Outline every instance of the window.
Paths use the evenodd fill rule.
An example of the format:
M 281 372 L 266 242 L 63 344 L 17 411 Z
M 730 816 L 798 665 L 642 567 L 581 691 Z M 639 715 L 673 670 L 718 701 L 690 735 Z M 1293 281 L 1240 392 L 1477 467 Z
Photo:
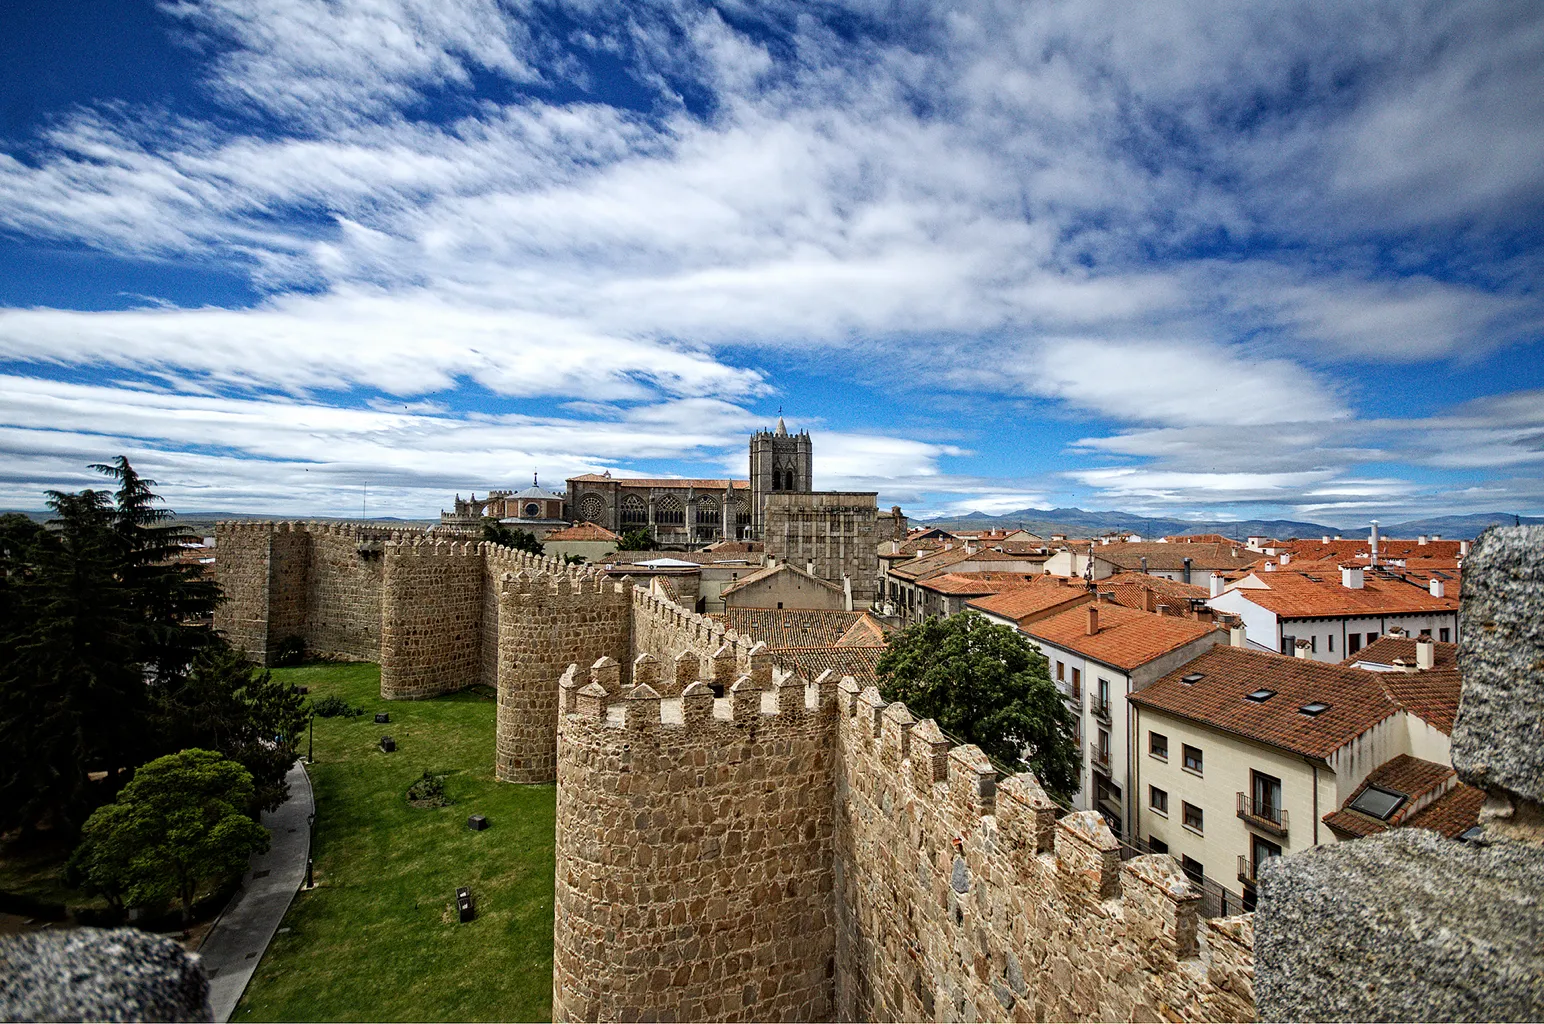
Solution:
M 1451 633 L 1450 628 L 1444 627 L 1439 629 L 1439 641 L 1444 643 L 1449 642 Z
M 668 495 L 659 500 L 656 507 L 656 523 L 663 525 L 684 525 L 684 509 L 680 501 L 673 496 Z
M 1366 643 L 1370 645 L 1376 642 L 1379 634 L 1375 632 L 1368 632 L 1366 635 Z
M 1348 654 L 1355 654 L 1361 649 L 1362 643 L 1362 638 L 1360 633 L 1352 633 L 1348 635 Z
M 1257 771 L 1252 771 L 1253 809 L 1255 816 L 1279 823 L 1281 819 L 1281 780 Z
M 1278 844 L 1257 836 L 1251 835 L 1251 863 L 1254 870 L 1251 876 L 1257 878 L 1260 864 L 1270 857 L 1281 857 L 1282 849 Z
M 625 525 L 644 525 L 648 522 L 647 508 L 642 498 L 635 495 L 628 495 L 621 501 L 621 522 Z
M 1430 637 L 1432 632 L 1430 628 L 1426 628 L 1421 630 L 1419 635 L 1425 637 Z
M 1257 703 L 1262 703 L 1268 700 L 1275 695 L 1276 691 L 1265 688 L 1260 688 L 1245 695 L 1245 699 Z
M 717 526 L 720 522 L 720 508 L 716 502 L 709 500 L 700 500 L 697 507 L 697 523 L 701 526 Z
M 1203 755 L 1200 749 L 1187 744 L 1182 744 L 1183 767 L 1187 770 L 1199 774 L 1203 773 Z
M 1168 844 L 1160 838 L 1150 835 L 1148 838 L 1148 846 L 1151 852 L 1155 854 L 1167 854 L 1169 850 Z
M 1065 681 L 1065 664 L 1059 661 L 1056 664 L 1056 679 L 1059 681 Z
M 1310 645 L 1310 650 L 1315 653 L 1317 652 L 1317 637 L 1312 635 L 1309 639 Z
M 587 522 L 599 523 L 603 520 L 605 513 L 605 504 L 601 498 L 593 494 L 585 496 L 580 505 L 580 519 Z
M 1292 635 L 1283 635 L 1281 642 L 1281 654 L 1292 655 L 1295 653 L 1296 637 Z
M 1099 703 L 1103 706 L 1108 707 L 1110 698 L 1110 684 L 1108 680 L 1103 678 L 1098 678 L 1098 697 Z
M 1156 813 L 1167 816 L 1168 810 L 1168 796 L 1167 792 L 1154 786 L 1149 786 L 1149 800 L 1150 808 Z
M 1405 803 L 1407 797 L 1403 794 L 1372 785 L 1368 785 L 1349 803 L 1349 807 L 1368 815 L 1386 821 Z
M 537 518 L 540 514 L 540 506 L 535 502 L 528 502 L 524 507 L 524 516 L 527 518 Z
M 1333 653 L 1335 649 L 1333 636 L 1327 637 L 1328 652 Z
M 1326 703 L 1318 701 L 1314 701 L 1300 707 L 1300 713 L 1313 717 L 1318 715 L 1329 709 L 1330 705 Z
M 1204 833 L 1204 819 L 1203 810 L 1188 802 L 1182 802 L 1183 816 L 1183 823 L 1185 827 L 1197 833 Z
M 1150 755 L 1161 760 L 1168 761 L 1168 743 L 1166 735 L 1149 732 L 1149 745 Z
M 1182 869 L 1188 878 L 1196 885 L 1202 885 L 1204 874 L 1204 868 L 1202 864 L 1187 855 L 1181 857 Z

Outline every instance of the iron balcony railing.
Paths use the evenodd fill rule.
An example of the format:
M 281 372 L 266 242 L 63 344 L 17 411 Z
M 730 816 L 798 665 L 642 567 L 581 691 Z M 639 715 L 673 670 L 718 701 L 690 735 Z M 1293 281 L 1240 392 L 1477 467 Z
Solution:
M 1255 866 L 1251 862 L 1249 857 L 1240 854 L 1237 858 L 1237 877 L 1240 882 L 1250 885 L 1256 884 Z
M 1277 803 L 1269 803 L 1253 800 L 1247 792 L 1237 792 L 1237 816 L 1248 824 L 1267 832 L 1283 837 L 1288 834 L 1289 826 L 1288 812 Z
M 1111 706 L 1109 700 L 1100 698 L 1096 696 L 1091 701 L 1092 713 L 1097 717 L 1109 722 L 1111 718 Z
M 1090 744 L 1090 761 L 1093 766 L 1107 773 L 1110 771 L 1110 757 L 1107 749 L 1103 750 L 1096 744 Z

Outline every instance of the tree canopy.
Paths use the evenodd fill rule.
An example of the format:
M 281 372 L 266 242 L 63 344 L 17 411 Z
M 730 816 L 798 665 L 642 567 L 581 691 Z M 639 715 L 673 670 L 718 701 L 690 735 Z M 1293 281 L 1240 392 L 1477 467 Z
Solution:
M 980 747 L 990 758 L 1012 770 L 1029 769 L 1049 792 L 1066 799 L 1077 788 L 1081 761 L 1076 744 L 1076 718 L 1049 677 L 1047 659 L 1021 634 L 1009 627 L 993 624 L 973 612 L 944 618 L 930 618 L 887 636 L 889 644 L 877 665 L 880 693 L 887 702 L 902 701 L 917 718 L 933 718 L 942 730 Z
M 153 760 L 139 768 L 114 801 L 96 810 L 86 821 L 71 867 L 88 889 L 102 894 L 116 905 L 152 905 L 176 899 L 187 922 L 200 887 L 241 871 L 251 854 L 268 849 L 269 833 L 245 812 L 253 800 L 253 777 L 239 764 L 213 751 L 194 748 Z
M 637 527 L 624 531 L 617 545 L 618 551 L 652 550 L 655 546 L 655 542 L 652 536 L 646 528 Z
M 538 555 L 545 553 L 543 546 L 534 533 L 518 528 L 507 526 L 492 518 L 485 518 L 483 522 L 483 538 L 485 542 L 497 544 Z
M 273 806 L 283 798 L 283 777 L 294 758 L 300 730 L 300 699 L 248 665 L 208 624 L 221 593 L 199 565 L 178 561 L 188 530 L 171 522 L 148 481 L 122 457 L 96 468 L 116 482 L 117 491 L 48 492 L 53 516 L 45 526 L 18 514 L 0 518 L 0 831 L 46 825 L 73 832 L 96 806 L 109 799 L 136 765 L 189 745 L 211 746 L 240 759 L 257 778 L 260 805 Z

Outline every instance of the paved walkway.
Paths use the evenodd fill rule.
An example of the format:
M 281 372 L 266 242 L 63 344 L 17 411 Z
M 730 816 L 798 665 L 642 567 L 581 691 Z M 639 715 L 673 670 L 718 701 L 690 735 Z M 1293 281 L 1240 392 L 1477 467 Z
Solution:
M 315 812 L 311 784 L 300 760 L 286 774 L 290 795 L 282 806 L 261 818 L 273 838 L 268 853 L 253 856 L 241 887 L 198 949 L 211 983 L 210 1000 L 216 1022 L 228 1022 L 298 889 L 304 884 L 310 837 L 308 818 Z

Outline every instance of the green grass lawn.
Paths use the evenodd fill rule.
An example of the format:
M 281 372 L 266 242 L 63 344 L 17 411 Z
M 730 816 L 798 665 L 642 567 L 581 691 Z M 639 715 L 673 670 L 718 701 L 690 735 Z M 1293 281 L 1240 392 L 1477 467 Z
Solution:
M 317 889 L 297 894 L 281 930 L 259 965 L 233 1021 L 424 1020 L 548 1020 L 551 1013 L 555 787 L 500 784 L 493 778 L 495 709 L 492 691 L 481 689 L 426 701 L 383 701 L 379 695 L 379 667 L 365 664 L 325 664 L 273 671 L 277 679 L 309 687 L 312 698 L 334 693 L 368 712 L 361 717 L 315 719 L 315 763 L 310 769 L 317 807 L 314 855 Z M 421 810 L 408 805 L 404 792 L 426 770 L 445 776 L 448 807 Z M 477 902 L 477 918 L 462 925 L 454 912 L 454 889 L 469 885 Z M 465 819 L 474 812 L 487 816 L 491 827 L 481 833 L 468 830 Z M 397 752 L 383 755 L 377 747 L 383 733 L 395 737 Z M 372 722 L 376 711 L 390 712 L 389 726 Z

